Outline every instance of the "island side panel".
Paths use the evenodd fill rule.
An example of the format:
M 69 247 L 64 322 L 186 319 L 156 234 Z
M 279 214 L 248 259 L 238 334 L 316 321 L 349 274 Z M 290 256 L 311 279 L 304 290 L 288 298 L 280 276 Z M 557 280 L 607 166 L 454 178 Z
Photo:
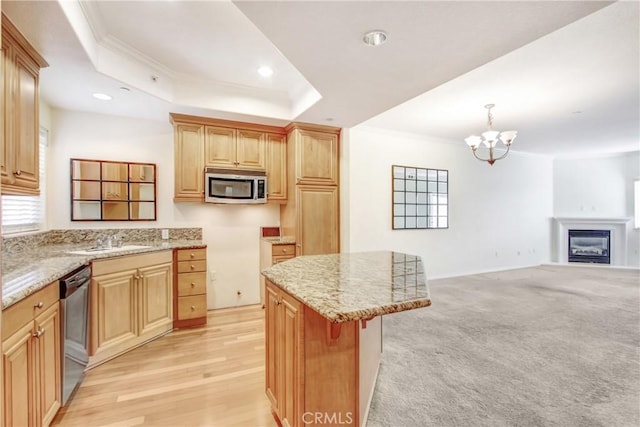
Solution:
M 377 316 L 370 320 L 360 322 L 359 354 L 359 426 L 365 425 L 374 391 L 380 363 L 382 355 L 382 316 Z
M 339 324 L 340 330 L 336 339 L 331 339 L 331 322 L 305 305 L 304 310 L 304 340 L 305 382 L 304 415 L 307 422 L 313 417 L 315 423 L 324 425 L 357 426 L 359 421 L 358 404 L 358 379 L 359 321 L 344 322 Z

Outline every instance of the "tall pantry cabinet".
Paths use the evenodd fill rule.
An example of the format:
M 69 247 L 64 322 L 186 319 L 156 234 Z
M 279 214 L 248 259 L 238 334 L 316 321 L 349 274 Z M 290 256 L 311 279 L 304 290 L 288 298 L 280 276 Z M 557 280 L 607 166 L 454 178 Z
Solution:
M 293 123 L 287 126 L 287 154 L 288 170 L 293 176 L 288 179 L 288 204 L 281 206 L 281 224 L 282 234 L 286 236 L 295 236 L 296 246 L 296 255 L 307 255 L 339 253 L 339 142 L 340 128 L 297 123 Z

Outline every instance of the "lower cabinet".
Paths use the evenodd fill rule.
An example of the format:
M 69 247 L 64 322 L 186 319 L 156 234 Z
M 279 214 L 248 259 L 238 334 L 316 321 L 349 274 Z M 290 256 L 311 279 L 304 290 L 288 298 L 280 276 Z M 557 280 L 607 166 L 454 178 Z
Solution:
M 297 255 L 307 255 L 330 254 L 339 252 L 339 196 L 338 187 L 332 186 L 297 185 L 297 232 L 296 237 Z
M 203 325 L 207 324 L 207 303 L 206 280 L 206 247 L 200 248 L 176 249 L 174 257 L 176 268 L 174 283 L 175 290 L 174 323 L 175 328 Z
M 90 355 L 89 366 L 94 366 L 173 329 L 173 312 L 172 251 L 159 252 L 94 261 L 90 295 Z
M 3 369 L 3 426 L 48 426 L 61 406 L 61 338 L 58 282 L 54 282 L 43 289 L 3 311 L 2 337 Z
M 302 395 L 299 391 L 303 389 L 303 361 L 302 357 L 303 329 L 303 315 L 301 303 L 266 280 L 265 292 L 266 296 L 265 310 L 266 320 L 266 393 L 271 403 L 273 411 L 284 427 L 298 425 L 302 415 Z

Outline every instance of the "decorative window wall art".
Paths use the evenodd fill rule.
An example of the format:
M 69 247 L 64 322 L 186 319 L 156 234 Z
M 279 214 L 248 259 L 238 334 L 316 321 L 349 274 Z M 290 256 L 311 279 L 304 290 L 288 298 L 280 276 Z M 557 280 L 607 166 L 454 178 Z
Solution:
M 392 165 L 392 192 L 392 229 L 425 229 L 448 228 L 449 220 L 449 204 L 448 195 L 449 177 L 448 170 L 411 167 Z

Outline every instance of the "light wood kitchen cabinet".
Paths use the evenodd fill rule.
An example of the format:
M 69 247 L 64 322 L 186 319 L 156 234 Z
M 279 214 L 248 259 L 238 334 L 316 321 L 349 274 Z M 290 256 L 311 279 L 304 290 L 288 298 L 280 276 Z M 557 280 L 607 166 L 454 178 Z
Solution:
M 267 162 L 266 166 L 267 184 L 267 189 L 268 201 L 283 202 L 287 202 L 287 148 L 286 135 L 280 134 L 267 134 Z
M 204 198 L 204 125 L 174 122 L 174 152 L 175 166 L 174 201 L 179 202 L 202 202 Z
M 266 304 L 265 308 L 266 336 L 266 393 L 272 405 L 272 409 L 283 426 L 294 426 L 301 425 L 302 415 L 302 402 L 304 382 L 303 344 L 304 324 L 302 306 L 300 302 L 268 281 L 266 281 Z
M 298 218 L 297 225 L 296 242 L 298 255 L 311 255 L 339 253 L 339 209 L 338 188 L 329 186 L 297 186 Z
M 288 170 L 294 174 L 288 180 L 288 201 L 286 205 L 281 206 L 280 224 L 283 235 L 291 236 L 295 239 L 297 247 L 296 255 L 326 254 L 339 252 L 339 205 L 338 166 L 339 128 L 294 123 L 288 126 L 287 156 Z
M 260 271 L 261 271 L 275 264 L 294 258 L 296 253 L 296 245 L 292 242 L 283 242 L 278 238 L 262 238 L 260 244 Z M 264 308 L 265 305 L 265 278 L 260 273 L 260 301 Z
M 175 300 L 174 311 L 174 328 L 186 327 L 202 325 L 206 325 L 207 319 L 206 264 L 206 247 L 200 248 L 176 249 L 174 253 L 174 260 L 177 266 L 174 281 Z
M 204 188 L 204 167 L 246 170 L 265 170 L 268 178 L 267 188 L 268 200 L 280 203 L 287 202 L 287 167 L 286 132 L 284 128 L 171 113 L 171 122 L 174 126 L 175 180 L 174 202 L 192 201 L 203 202 Z
M 3 426 L 48 426 L 61 406 L 61 337 L 58 282 L 55 282 L 3 311 L 2 337 L 3 367 Z
M 90 295 L 90 355 L 89 366 L 95 366 L 172 329 L 173 323 L 173 267 L 171 250 L 146 254 L 134 255 L 94 261 Z
M 2 187 L 2 194 L 27 195 L 39 194 L 39 70 L 48 65 L 3 13 L 2 18 L 2 60 L 3 66 L 2 117 L 3 123 L 1 127 L 4 134 L 4 145 L 1 151 L 0 172 Z

